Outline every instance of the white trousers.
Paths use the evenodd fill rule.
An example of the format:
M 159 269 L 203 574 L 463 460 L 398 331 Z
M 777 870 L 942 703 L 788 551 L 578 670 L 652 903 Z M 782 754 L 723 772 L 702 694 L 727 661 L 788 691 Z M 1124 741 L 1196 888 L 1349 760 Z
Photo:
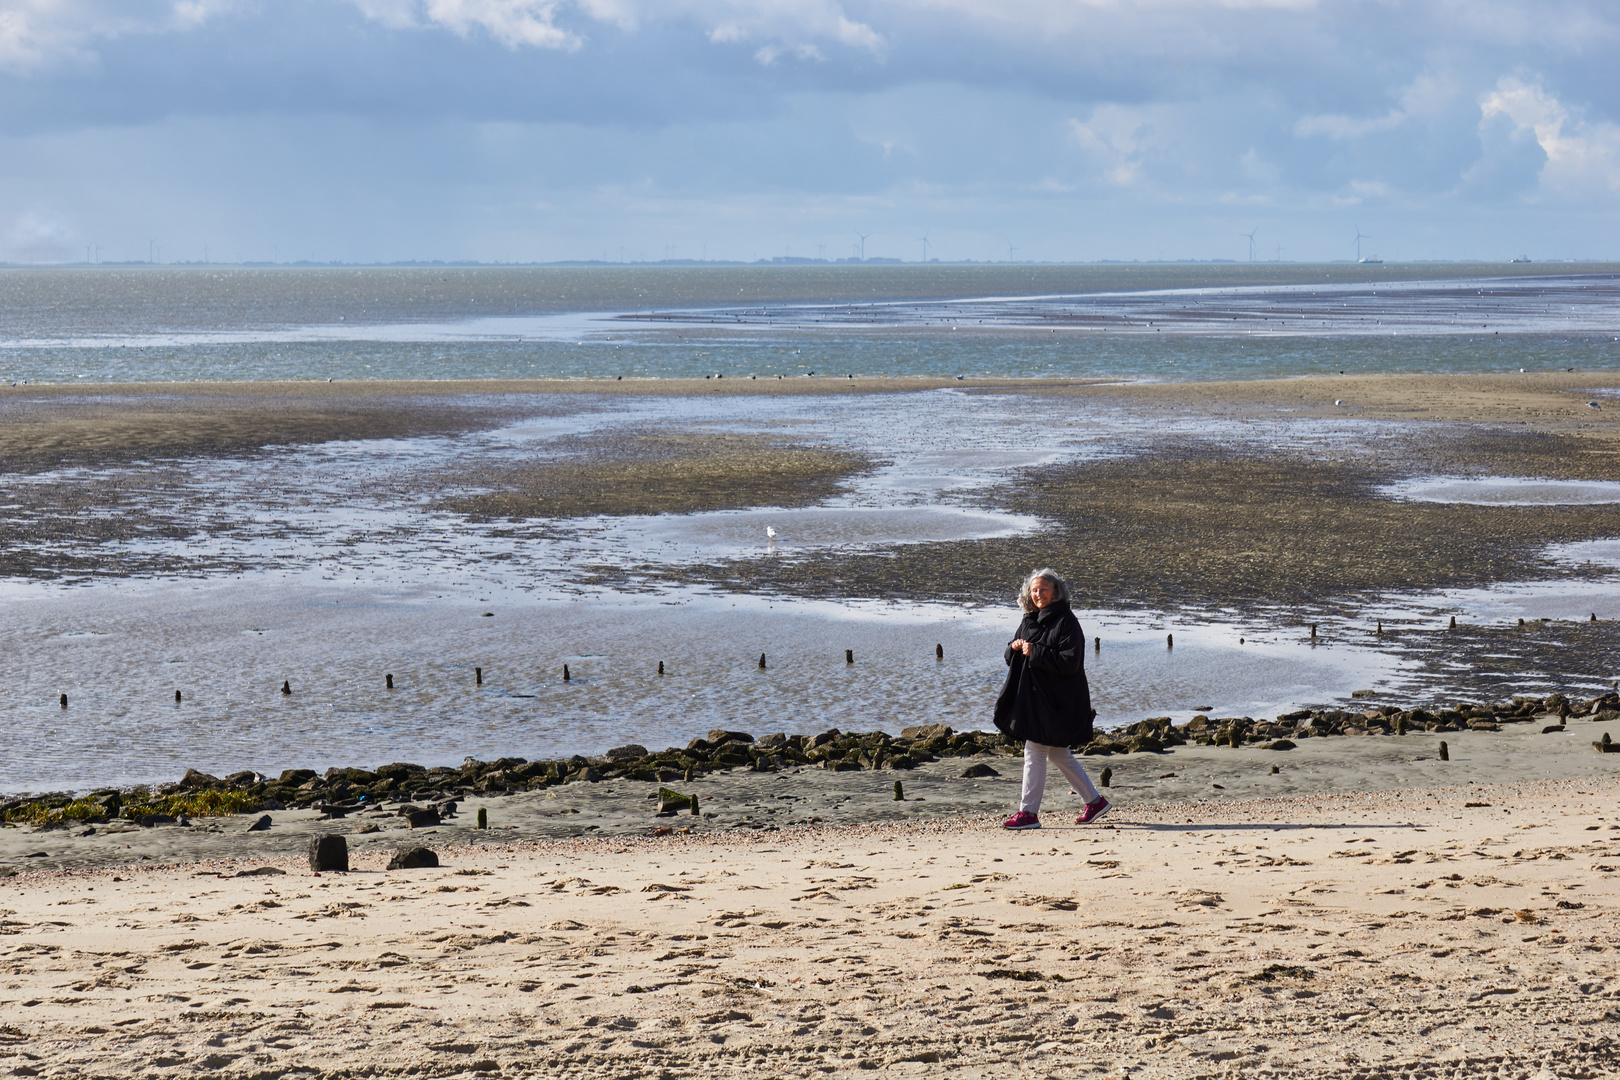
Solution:
M 1026 740 L 1024 754 L 1023 786 L 1020 810 L 1038 815 L 1046 783 L 1048 762 L 1055 764 L 1088 805 L 1098 800 L 1099 794 L 1085 770 L 1067 747 L 1052 746 Z

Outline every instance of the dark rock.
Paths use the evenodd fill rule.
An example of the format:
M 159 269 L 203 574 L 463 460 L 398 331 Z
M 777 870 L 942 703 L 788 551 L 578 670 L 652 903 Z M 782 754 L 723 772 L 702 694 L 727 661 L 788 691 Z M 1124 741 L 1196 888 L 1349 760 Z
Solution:
M 902 729 L 901 738 L 921 742 L 925 742 L 940 738 L 949 738 L 955 733 L 950 726 L 943 723 L 909 726 Z
M 649 755 L 646 747 L 636 744 L 630 744 L 610 749 L 602 756 L 611 762 L 625 762 L 636 761 Z
M 1286 739 L 1279 739 L 1266 744 L 1261 748 L 1269 750 L 1283 751 L 1295 749 L 1296 745 L 1293 741 Z
M 692 799 L 664 786 L 657 793 L 657 803 L 656 814 L 660 816 L 671 816 L 680 811 L 690 809 Z
M 286 785 L 291 785 L 295 786 L 304 784 L 311 780 L 316 779 L 317 775 L 313 770 L 305 769 L 287 769 L 279 776 L 279 783 Z
M 418 809 L 405 815 L 409 827 L 413 829 L 440 826 L 441 818 L 437 810 L 429 808 L 427 809 Z
M 139 825 L 143 827 L 152 827 L 165 824 L 174 824 L 176 820 L 173 816 L 162 814 L 149 814 L 140 816 L 137 820 Z
M 426 847 L 411 847 L 398 849 L 388 865 L 387 869 L 391 870 L 429 868 L 439 867 L 440 863 L 436 853 Z
M 223 782 L 218 778 L 190 767 L 179 782 L 179 786 L 187 790 L 199 790 L 219 787 Z
M 286 875 L 286 871 L 276 867 L 266 866 L 262 866 L 252 869 L 240 870 L 233 876 L 237 877 L 280 876 Z
M 257 820 L 248 826 L 246 831 L 268 831 L 272 825 L 272 820 L 269 814 L 265 814 L 260 816 Z
M 339 871 L 348 872 L 349 862 L 346 840 L 341 835 L 319 835 L 311 837 L 308 848 L 308 858 L 310 869 L 316 872 Z
M 960 774 L 960 778 L 977 778 L 1001 776 L 999 772 L 986 763 L 981 762 L 969 766 Z
M 239 788 L 246 787 L 259 782 L 263 779 L 260 774 L 250 770 L 243 770 L 231 774 L 223 778 L 223 783 L 230 788 Z
M 374 771 L 379 778 L 402 782 L 417 774 L 422 774 L 427 771 L 422 766 L 410 763 L 397 762 L 382 766 Z
M 750 744 L 755 741 L 751 734 L 735 731 L 717 729 L 709 732 L 708 739 L 711 745 L 719 745 L 725 743 L 733 743 Z

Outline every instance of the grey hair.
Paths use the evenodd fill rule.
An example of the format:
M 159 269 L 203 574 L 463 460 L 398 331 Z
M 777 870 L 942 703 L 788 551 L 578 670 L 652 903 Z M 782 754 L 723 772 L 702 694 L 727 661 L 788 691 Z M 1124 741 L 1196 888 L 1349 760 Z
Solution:
M 1037 610 L 1030 596 L 1030 587 L 1036 579 L 1044 579 L 1052 585 L 1055 593 L 1054 601 L 1069 602 L 1070 592 L 1066 580 L 1054 569 L 1048 567 L 1036 570 L 1026 577 L 1021 585 L 1017 598 L 1020 609 L 1027 614 Z

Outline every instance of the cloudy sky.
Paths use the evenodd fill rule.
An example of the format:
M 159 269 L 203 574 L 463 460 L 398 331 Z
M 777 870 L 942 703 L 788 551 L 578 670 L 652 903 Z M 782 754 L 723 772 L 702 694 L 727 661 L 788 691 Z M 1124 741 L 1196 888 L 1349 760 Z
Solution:
M 1359 227 L 1363 253 L 1394 259 L 1620 257 L 1620 7 L 1610 0 L 260 0 L 0 0 L 0 260 L 216 260 L 506 260 L 824 257 L 883 256 L 944 259 L 1250 258 L 1291 260 L 1352 258 Z

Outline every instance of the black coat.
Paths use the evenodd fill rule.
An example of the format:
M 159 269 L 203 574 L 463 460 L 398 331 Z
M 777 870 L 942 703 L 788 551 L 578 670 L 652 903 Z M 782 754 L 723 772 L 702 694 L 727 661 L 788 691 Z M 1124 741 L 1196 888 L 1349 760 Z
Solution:
M 1089 688 L 1083 667 L 1085 637 L 1077 619 L 1066 602 L 1055 602 L 1023 617 L 1014 639 L 1033 643 L 1028 658 L 1008 646 L 1004 656 L 1009 667 L 1007 682 L 996 703 L 994 722 L 1000 730 L 1018 739 L 1054 746 L 1079 746 L 1092 741 L 1092 715 Z

